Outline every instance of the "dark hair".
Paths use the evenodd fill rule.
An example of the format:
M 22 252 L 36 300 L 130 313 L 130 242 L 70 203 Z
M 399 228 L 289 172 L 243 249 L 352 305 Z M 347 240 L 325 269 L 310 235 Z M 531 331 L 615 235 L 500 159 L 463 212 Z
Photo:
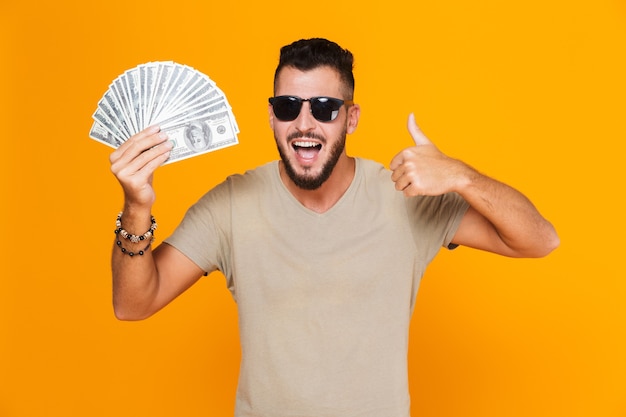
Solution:
M 302 71 L 306 71 L 325 66 L 329 67 L 337 71 L 341 80 L 346 86 L 347 99 L 353 99 L 355 83 L 353 73 L 353 55 L 349 50 L 344 49 L 334 42 L 321 38 L 314 38 L 310 39 L 302 39 L 282 47 L 280 51 L 280 59 L 274 75 L 274 88 L 276 88 L 276 83 L 280 70 L 285 67 L 293 67 Z

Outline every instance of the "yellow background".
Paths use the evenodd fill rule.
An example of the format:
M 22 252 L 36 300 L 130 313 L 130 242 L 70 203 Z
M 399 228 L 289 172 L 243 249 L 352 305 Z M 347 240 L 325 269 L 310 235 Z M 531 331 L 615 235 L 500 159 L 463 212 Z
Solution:
M 115 217 L 122 204 L 121 193 L 108 165 L 109 148 L 88 138 L 93 110 L 110 82 L 125 70 L 150 60 L 172 60 L 193 66 L 209 75 L 226 93 L 241 129 L 240 145 L 164 167 L 156 174 L 158 238 L 168 235 L 191 203 L 231 172 L 240 172 L 277 157 L 266 112 L 279 46 L 303 37 L 325 36 L 355 52 L 356 98 L 363 108 L 358 132 L 349 137 L 349 152 L 388 163 L 396 152 L 412 143 L 404 125 L 412 110 L 425 133 L 444 151 L 524 191 L 557 227 L 563 244 L 553 255 L 541 260 L 512 260 L 463 248 L 441 254 L 430 267 L 419 294 L 410 341 L 410 378 L 414 416 L 626 416 L 626 287 L 623 263 L 624 171 L 626 88 L 626 5 L 623 0 L 435 1 L 336 2 L 250 1 L 114 1 L 4 2 L 0 5 L 1 84 L 0 117 L 1 155 L 0 416 L 232 416 L 239 354 L 235 307 L 219 274 L 210 275 L 153 318 L 137 323 L 116 322 L 111 309 L 109 259 Z

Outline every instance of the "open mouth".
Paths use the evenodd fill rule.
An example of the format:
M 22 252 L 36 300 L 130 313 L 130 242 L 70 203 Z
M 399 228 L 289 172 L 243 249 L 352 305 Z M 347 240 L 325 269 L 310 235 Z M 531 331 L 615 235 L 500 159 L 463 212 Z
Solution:
M 299 157 L 306 160 L 310 160 L 315 158 L 318 154 L 322 148 L 322 146 L 320 143 L 309 141 L 294 141 L 292 144 L 293 149 Z

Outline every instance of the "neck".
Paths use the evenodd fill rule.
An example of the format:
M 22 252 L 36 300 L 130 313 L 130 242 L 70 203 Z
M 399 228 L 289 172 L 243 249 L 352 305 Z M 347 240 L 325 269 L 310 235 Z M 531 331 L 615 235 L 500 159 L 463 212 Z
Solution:
M 345 193 L 354 179 L 355 171 L 355 159 L 345 155 L 340 158 L 331 175 L 320 187 L 314 190 L 308 190 L 300 188 L 291 180 L 285 171 L 282 161 L 279 161 L 279 170 L 281 179 L 287 188 L 298 201 L 305 207 L 317 213 L 324 213 L 333 207 Z

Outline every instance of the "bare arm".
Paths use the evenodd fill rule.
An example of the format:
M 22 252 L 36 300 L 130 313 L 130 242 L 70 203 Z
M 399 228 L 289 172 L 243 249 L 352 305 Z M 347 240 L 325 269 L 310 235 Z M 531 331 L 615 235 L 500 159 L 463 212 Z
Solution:
M 171 246 L 164 244 L 152 251 L 144 240 L 134 243 L 118 235 L 112 253 L 113 299 L 114 310 L 117 317 L 122 320 L 138 320 L 150 316 L 167 304 L 195 282 L 204 272 L 184 255 Z M 150 127 L 131 138 L 110 155 L 111 169 L 124 190 L 124 207 L 121 222 L 124 229 L 130 233 L 140 235 L 149 230 L 151 223 L 151 212 L 155 199 L 155 195 L 152 185 L 153 172 L 169 157 L 171 146 L 165 134 L 160 133 L 158 127 Z M 135 256 L 129 256 L 129 252 L 133 252 Z M 143 255 L 139 255 L 139 251 L 143 251 Z
M 513 257 L 539 257 L 547 255 L 559 245 L 559 239 L 553 226 L 546 220 L 523 194 L 507 185 L 481 174 L 463 162 L 448 157 L 439 151 L 419 129 L 411 114 L 408 125 L 409 130 L 415 141 L 416 146 L 403 150 L 391 161 L 392 177 L 397 189 L 403 191 L 406 196 L 425 195 L 439 195 L 449 192 L 457 192 L 469 203 L 470 207 L 465 215 L 453 240 L 454 243 Z

